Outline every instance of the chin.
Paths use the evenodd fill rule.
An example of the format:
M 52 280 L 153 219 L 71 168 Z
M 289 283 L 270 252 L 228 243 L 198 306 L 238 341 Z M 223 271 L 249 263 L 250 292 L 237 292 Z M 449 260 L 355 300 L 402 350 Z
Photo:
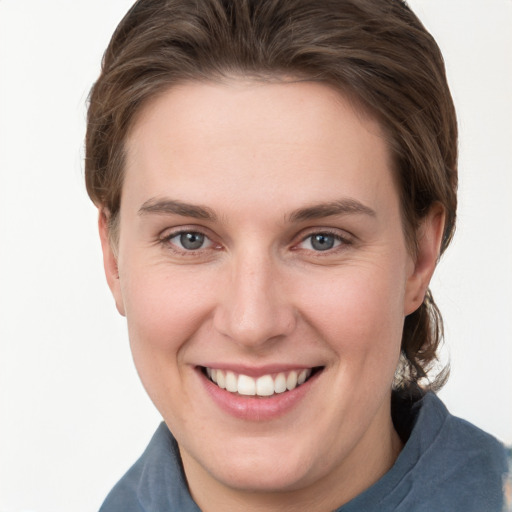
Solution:
M 225 461 L 221 467 L 217 467 L 212 472 L 213 476 L 220 482 L 229 487 L 240 491 L 270 493 L 294 491 L 308 485 L 313 478 L 312 469 L 290 457 L 272 457 L 266 455 L 240 460 Z
M 260 437 L 249 439 L 229 439 L 229 450 L 220 447 L 227 446 L 218 439 L 215 447 L 206 452 L 204 447 L 194 447 L 202 456 L 195 459 L 216 481 L 230 488 L 246 492 L 257 492 L 268 493 L 294 491 L 305 487 L 322 477 L 327 470 L 325 457 L 319 459 L 315 454 L 320 452 L 303 439 L 299 442 L 289 435 L 284 438 L 263 433 Z M 181 449 L 185 467 L 187 466 L 188 454 Z

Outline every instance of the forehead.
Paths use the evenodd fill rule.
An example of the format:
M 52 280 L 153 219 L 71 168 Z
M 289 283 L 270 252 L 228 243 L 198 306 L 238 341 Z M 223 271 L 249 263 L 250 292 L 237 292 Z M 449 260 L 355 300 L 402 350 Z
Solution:
M 332 131 L 332 127 L 356 123 L 358 127 L 379 137 L 383 135 L 380 124 L 364 105 L 353 95 L 348 95 L 324 82 L 279 80 L 269 81 L 232 78 L 216 82 L 200 81 L 191 81 L 178 84 L 150 98 L 143 106 L 135 117 L 127 138 L 128 149 L 137 142 L 149 126 L 182 135 L 180 143 L 192 134 L 197 139 L 214 128 L 217 134 L 229 136 L 229 142 L 235 144 L 246 139 L 248 132 L 254 138 L 264 133 L 267 139 L 279 140 L 285 133 L 290 142 L 305 143 L 312 140 L 313 132 L 307 130 L 308 126 L 315 124 L 316 133 L 328 143 L 329 134 L 336 138 L 338 130 Z M 295 123 L 299 120 L 307 121 L 307 125 Z
M 223 83 L 190 82 L 176 86 L 155 97 L 144 106 L 135 121 L 126 143 L 126 172 L 123 196 L 138 194 L 141 200 L 160 195 L 174 196 L 179 192 L 179 200 L 196 201 L 197 190 L 201 189 L 204 197 L 219 200 L 245 194 L 247 200 L 268 208 L 264 198 L 256 198 L 258 191 L 268 196 L 269 190 L 292 196 L 303 202 L 336 199 L 342 196 L 357 195 L 362 202 L 379 202 L 380 191 L 393 187 L 389 152 L 379 123 L 355 103 L 333 88 L 317 82 L 286 82 L 272 83 L 233 80 Z

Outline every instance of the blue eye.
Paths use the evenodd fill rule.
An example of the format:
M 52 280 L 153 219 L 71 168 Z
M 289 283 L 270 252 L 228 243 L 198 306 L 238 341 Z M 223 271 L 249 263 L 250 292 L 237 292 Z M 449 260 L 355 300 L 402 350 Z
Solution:
M 190 250 L 196 250 L 202 247 L 205 239 L 204 235 L 197 233 L 182 233 L 179 238 L 181 244 L 185 249 Z
M 336 241 L 334 236 L 327 234 L 319 233 L 311 236 L 311 244 L 314 249 L 319 251 L 323 251 L 331 249 L 334 247 Z
M 303 249 L 305 249 L 322 252 L 323 251 L 327 251 L 337 247 L 346 241 L 339 237 L 341 236 L 326 232 L 318 232 L 320 233 L 315 233 L 308 236 L 301 242 L 300 247 Z
M 169 237 L 167 237 L 167 241 L 181 249 L 188 251 L 193 251 L 203 249 L 209 247 L 212 243 L 205 235 L 199 232 L 189 231 L 177 233 Z

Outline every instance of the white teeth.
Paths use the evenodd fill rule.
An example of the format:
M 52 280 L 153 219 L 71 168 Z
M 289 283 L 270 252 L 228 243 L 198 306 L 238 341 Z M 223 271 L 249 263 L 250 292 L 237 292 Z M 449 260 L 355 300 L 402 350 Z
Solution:
M 282 393 L 287 390 L 286 383 L 286 377 L 284 373 L 279 373 L 276 378 L 274 383 L 275 393 Z
M 297 380 L 298 385 L 300 385 L 304 383 L 306 379 L 307 375 L 307 370 L 302 370 L 299 374 Z
M 226 374 L 226 387 L 227 391 L 234 392 L 235 394 L 238 390 L 238 385 L 237 378 L 233 372 L 229 371 Z
M 281 393 L 292 390 L 304 383 L 310 377 L 312 369 L 304 369 L 300 371 L 293 370 L 286 374 L 282 372 L 274 376 L 270 375 L 264 375 L 256 379 L 246 375 L 241 374 L 237 375 L 233 372 L 210 368 L 206 368 L 206 373 L 209 378 L 221 388 L 233 393 L 239 393 L 240 395 L 251 396 L 255 395 L 265 397 L 271 396 L 276 393 Z
M 216 375 L 217 379 L 217 384 L 220 388 L 225 389 L 226 385 L 225 380 L 225 376 L 224 372 L 218 370 Z
M 274 381 L 270 375 L 264 375 L 266 376 L 259 377 L 256 382 L 256 394 L 260 396 L 270 396 L 274 394 Z
M 238 378 L 238 393 L 242 395 L 246 395 L 250 396 L 256 394 L 256 384 L 255 380 L 251 377 L 241 374 Z
M 296 371 L 292 371 L 288 376 L 286 382 L 286 386 L 288 390 L 293 390 L 297 385 L 297 373 Z

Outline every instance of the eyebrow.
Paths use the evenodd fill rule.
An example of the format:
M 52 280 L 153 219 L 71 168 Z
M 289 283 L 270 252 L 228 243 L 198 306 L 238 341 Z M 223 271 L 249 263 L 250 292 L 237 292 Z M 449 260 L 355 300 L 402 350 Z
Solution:
M 373 209 L 354 199 L 344 198 L 339 200 L 330 202 L 317 204 L 307 207 L 298 209 L 294 211 L 287 217 L 289 222 L 298 222 L 317 219 L 332 216 L 352 214 L 361 214 L 376 218 L 376 213 Z
M 213 210 L 207 207 L 185 203 L 180 201 L 166 198 L 160 199 L 156 198 L 152 198 L 143 203 L 138 212 L 139 215 L 152 214 L 172 214 L 200 219 L 203 220 L 215 221 L 217 217 Z
M 362 214 L 376 218 L 376 212 L 371 208 L 356 200 L 345 198 L 336 201 L 321 203 L 295 210 L 285 217 L 291 223 L 317 219 L 332 216 L 352 214 Z M 165 198 L 160 199 L 156 198 L 152 198 L 143 203 L 139 210 L 139 215 L 152 214 L 171 214 L 195 218 L 203 220 L 213 221 L 217 220 L 217 216 L 213 210 L 204 206 L 195 205 L 176 200 Z

